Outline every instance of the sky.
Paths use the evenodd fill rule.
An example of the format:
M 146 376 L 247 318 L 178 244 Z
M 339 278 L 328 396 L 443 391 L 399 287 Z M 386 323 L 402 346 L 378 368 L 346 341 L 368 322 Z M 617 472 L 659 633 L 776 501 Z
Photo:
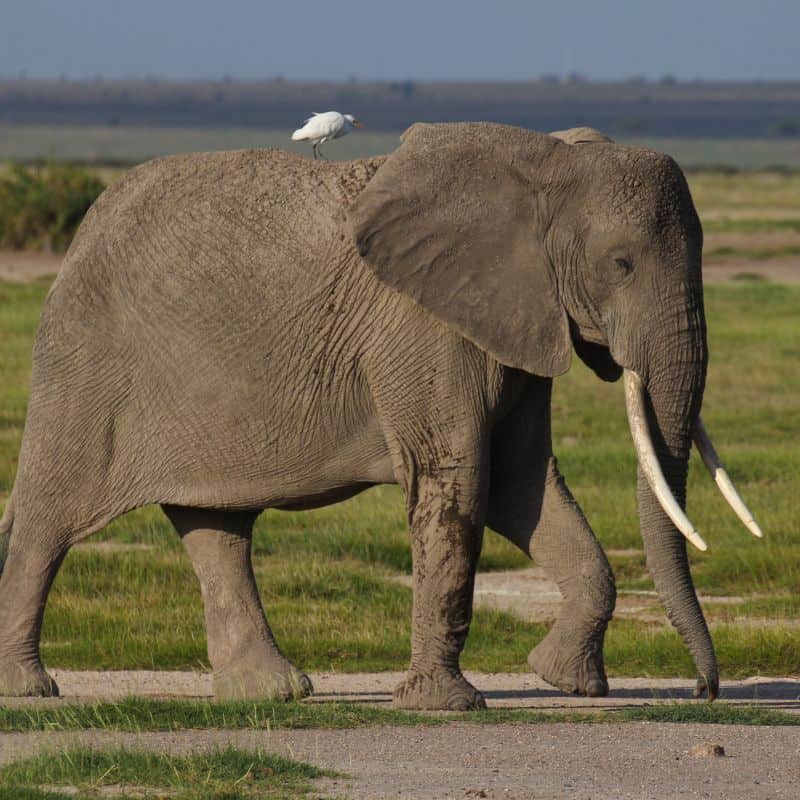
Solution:
M 111 78 L 146 76 L 180 79 L 223 78 L 258 79 L 281 76 L 291 80 L 402 79 L 429 80 L 528 80 L 547 74 L 577 73 L 596 80 L 634 77 L 721 80 L 753 79 L 800 80 L 800 0 L 548 0 L 390 0 L 282 0 L 0 0 L 0 76 Z

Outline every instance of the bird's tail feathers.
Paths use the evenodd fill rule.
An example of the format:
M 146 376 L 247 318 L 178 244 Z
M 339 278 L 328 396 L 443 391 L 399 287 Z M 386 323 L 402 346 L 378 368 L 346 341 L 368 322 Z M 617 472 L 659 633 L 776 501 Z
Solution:
M 291 139 L 293 141 L 303 141 L 307 138 L 305 134 L 302 129 L 298 129 L 293 132 Z

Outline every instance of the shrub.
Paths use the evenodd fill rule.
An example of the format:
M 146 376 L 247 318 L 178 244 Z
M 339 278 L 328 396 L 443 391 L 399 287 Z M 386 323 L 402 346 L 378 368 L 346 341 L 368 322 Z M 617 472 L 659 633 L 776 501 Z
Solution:
M 66 250 L 87 210 L 105 187 L 100 179 L 81 168 L 64 164 L 52 164 L 41 167 L 12 166 L 9 174 L 0 178 L 0 247 L 19 249 Z

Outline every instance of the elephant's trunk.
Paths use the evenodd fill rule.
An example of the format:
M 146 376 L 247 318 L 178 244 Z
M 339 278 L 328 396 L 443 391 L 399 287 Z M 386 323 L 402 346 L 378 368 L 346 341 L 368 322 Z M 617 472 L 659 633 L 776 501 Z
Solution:
M 698 690 L 707 689 L 712 700 L 718 692 L 718 670 L 712 641 L 691 578 L 686 549 L 686 530 L 682 533 L 673 520 L 681 524 L 682 511 L 685 507 L 688 463 L 693 431 L 699 412 L 704 387 L 707 356 L 701 298 L 696 305 L 682 308 L 689 312 L 678 327 L 680 345 L 670 348 L 670 362 L 656 369 L 651 366 L 645 378 L 643 406 L 646 425 L 663 479 L 677 503 L 677 509 L 666 508 L 653 490 L 653 476 L 640 457 L 638 476 L 638 495 L 641 529 L 649 570 L 669 618 L 680 634 L 691 653 L 700 676 Z

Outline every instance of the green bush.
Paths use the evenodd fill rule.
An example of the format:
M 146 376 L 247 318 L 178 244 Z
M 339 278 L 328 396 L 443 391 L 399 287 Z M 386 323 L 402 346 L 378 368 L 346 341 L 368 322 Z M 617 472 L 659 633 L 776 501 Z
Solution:
M 65 164 L 53 164 L 41 167 L 12 166 L 8 175 L 0 177 L 0 247 L 19 249 L 66 250 L 86 212 L 105 187 L 100 179 L 81 168 Z

